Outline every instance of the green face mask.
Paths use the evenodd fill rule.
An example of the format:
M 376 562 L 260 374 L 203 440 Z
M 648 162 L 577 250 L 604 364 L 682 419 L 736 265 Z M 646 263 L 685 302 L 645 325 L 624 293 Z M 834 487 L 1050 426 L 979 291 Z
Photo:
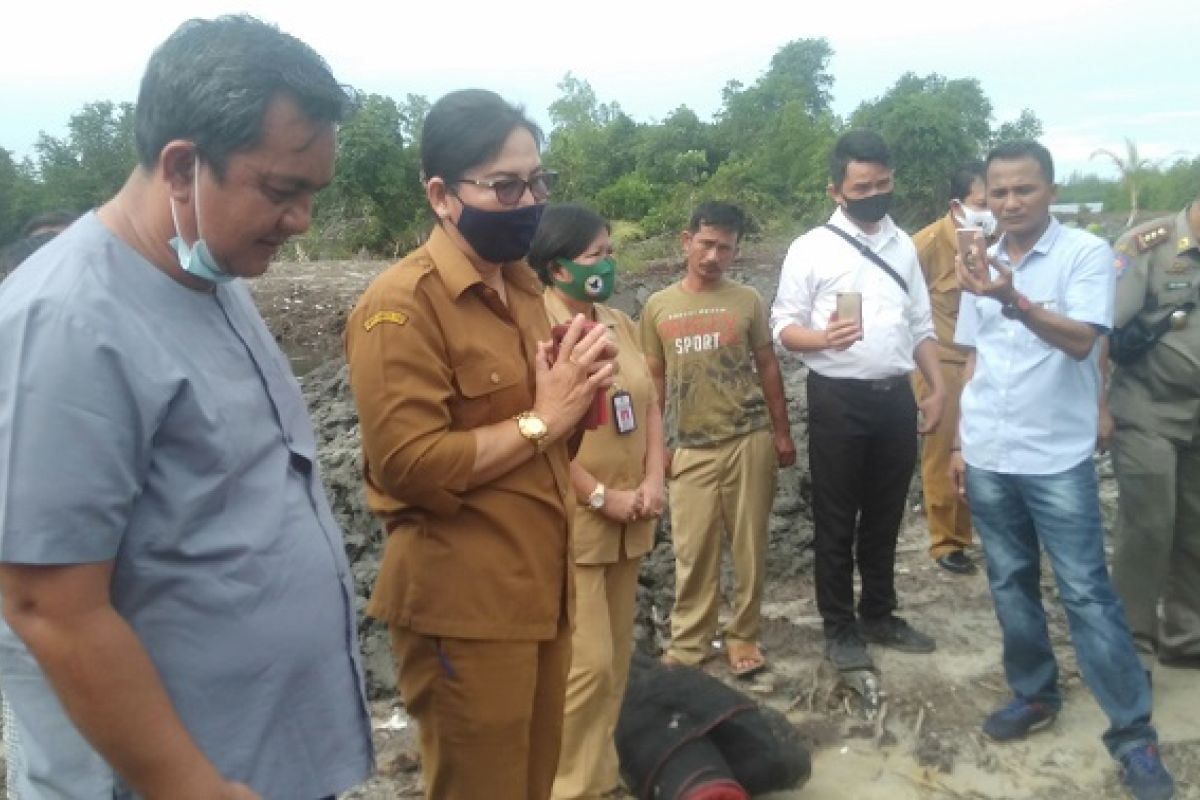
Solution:
M 555 280 L 556 287 L 572 298 L 584 302 L 603 302 L 611 296 L 615 287 L 615 260 L 610 256 L 591 264 L 579 264 L 568 259 L 559 259 L 558 263 L 572 276 L 570 281 Z

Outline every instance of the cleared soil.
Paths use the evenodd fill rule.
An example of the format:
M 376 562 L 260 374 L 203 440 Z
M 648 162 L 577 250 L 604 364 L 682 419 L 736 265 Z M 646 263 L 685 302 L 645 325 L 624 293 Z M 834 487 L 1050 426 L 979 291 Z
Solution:
M 1001 667 L 999 634 L 985 576 L 954 576 L 936 567 L 926 554 L 927 532 L 923 515 L 911 508 L 901 534 L 898 562 L 901 614 L 938 639 L 937 653 L 921 656 L 875 650 L 887 701 L 882 724 L 866 722 L 859 714 L 856 697 L 845 695 L 822 662 L 822 641 L 810 570 L 802 568 L 812 558 L 802 545 L 775 546 L 767 559 L 788 567 L 769 571 L 763 642 L 771 667 L 751 682 L 733 679 L 722 659 L 706 667 L 760 701 L 782 710 L 802 731 L 814 750 L 813 778 L 801 789 L 769 797 L 859 800 L 929 798 L 1092 800 L 1125 797 L 1116 767 L 1099 740 L 1107 722 L 1079 676 L 1048 566 L 1043 571 L 1043 587 L 1066 695 L 1064 710 L 1053 727 L 1022 743 L 999 745 L 984 740 L 978 729 L 984 715 L 1008 699 Z M 264 314 L 299 373 L 341 357 L 341 328 L 349 308 L 370 279 L 387 265 L 381 262 L 278 264 L 253 287 Z M 1154 672 L 1155 714 L 1165 758 L 1179 783 L 1178 798 L 1200 799 L 1200 684 L 1197 672 L 1158 667 Z M 413 728 L 396 699 L 384 696 L 374 703 L 380 774 L 346 797 L 377 799 L 419 795 L 419 772 Z M 745 253 L 737 269 L 770 299 L 782 253 L 763 248 Z M 649 292 L 671 280 L 676 267 L 666 263 L 625 281 L 616 304 L 634 313 Z M 780 484 L 795 493 L 807 477 L 803 448 L 799 466 L 780 473 Z M 1116 490 L 1106 461 L 1100 463 L 1106 519 L 1112 516 Z M 797 398 L 798 378 L 789 379 L 789 397 Z M 804 441 L 803 421 L 793 428 L 799 445 Z M 796 530 L 812 526 L 797 510 Z M 798 371 L 795 361 L 785 359 L 784 370 Z

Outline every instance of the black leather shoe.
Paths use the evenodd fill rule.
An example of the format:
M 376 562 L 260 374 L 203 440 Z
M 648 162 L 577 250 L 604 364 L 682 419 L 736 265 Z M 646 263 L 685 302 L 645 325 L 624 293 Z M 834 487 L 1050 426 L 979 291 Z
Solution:
M 936 559 L 936 563 L 944 569 L 955 574 L 966 575 L 974 574 L 978 571 L 975 563 L 961 550 L 954 550 Z
M 1158 657 L 1159 663 L 1170 668 L 1181 669 L 1200 669 L 1200 655 L 1167 653 L 1160 650 Z
M 852 626 L 848 626 L 835 632 L 826 633 L 826 656 L 838 671 L 845 671 L 867 669 L 873 669 L 874 665 L 868 653 L 864 642 L 856 628 Z
M 914 629 L 903 619 L 892 615 L 878 620 L 862 620 L 860 624 L 861 635 L 865 641 L 909 653 L 930 653 L 936 649 L 936 643 L 932 638 Z

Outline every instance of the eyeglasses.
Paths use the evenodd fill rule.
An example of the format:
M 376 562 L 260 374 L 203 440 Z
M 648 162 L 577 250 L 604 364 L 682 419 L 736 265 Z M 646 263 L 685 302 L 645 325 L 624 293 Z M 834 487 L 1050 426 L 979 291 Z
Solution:
M 557 180 L 559 174 L 554 171 L 541 171 L 530 176 L 528 180 L 515 177 L 508 177 L 492 179 L 459 178 L 457 182 L 468 183 L 495 191 L 497 200 L 504 205 L 515 205 L 519 203 L 527 188 L 536 202 L 542 202 L 547 199 Z

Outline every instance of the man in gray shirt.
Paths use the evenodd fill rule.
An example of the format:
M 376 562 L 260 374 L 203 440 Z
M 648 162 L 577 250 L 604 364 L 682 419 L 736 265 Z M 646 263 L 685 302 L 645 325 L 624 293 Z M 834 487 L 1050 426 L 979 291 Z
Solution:
M 112 795 L 181 798 L 326 798 L 367 778 L 373 759 L 355 632 L 354 593 L 341 541 L 317 473 L 315 444 L 299 388 L 240 280 L 263 274 L 280 245 L 310 224 L 313 195 L 332 179 L 336 125 L 347 98 L 321 58 L 305 44 L 247 16 L 185 22 L 153 55 L 142 83 L 135 118 L 139 164 L 117 196 L 64 232 L 0 287 L 0 591 L 6 624 L 28 648 L 70 720 L 112 769 Z M 21 729 L 28 796 L 82 796 L 76 786 L 58 786 L 57 744 L 41 723 L 50 711 L 37 681 L 8 679 L 5 688 Z

